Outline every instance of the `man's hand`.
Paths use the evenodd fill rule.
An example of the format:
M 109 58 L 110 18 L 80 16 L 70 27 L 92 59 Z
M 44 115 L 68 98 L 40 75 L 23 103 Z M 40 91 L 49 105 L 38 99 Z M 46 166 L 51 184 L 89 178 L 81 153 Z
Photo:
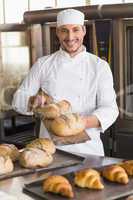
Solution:
M 32 111 L 36 108 L 39 107 L 43 107 L 45 105 L 46 101 L 46 100 L 45 96 L 39 94 L 35 96 L 31 96 L 29 99 L 28 106 L 28 111 Z
M 86 128 L 100 128 L 101 126 L 100 122 L 96 116 L 94 115 L 90 116 L 81 116 L 82 119 L 84 123 Z

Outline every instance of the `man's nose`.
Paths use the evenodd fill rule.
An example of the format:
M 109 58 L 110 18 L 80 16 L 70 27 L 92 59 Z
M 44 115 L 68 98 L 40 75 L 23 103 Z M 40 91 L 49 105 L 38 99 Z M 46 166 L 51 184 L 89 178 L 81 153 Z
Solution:
M 71 40 L 74 38 L 74 35 L 72 31 L 69 31 L 68 34 L 68 39 Z

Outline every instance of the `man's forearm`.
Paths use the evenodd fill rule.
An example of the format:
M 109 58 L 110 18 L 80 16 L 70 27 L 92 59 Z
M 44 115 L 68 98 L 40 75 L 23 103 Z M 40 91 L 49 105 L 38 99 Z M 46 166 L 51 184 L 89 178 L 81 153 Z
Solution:
M 88 128 L 100 128 L 101 126 L 100 122 L 96 116 L 94 115 L 90 116 L 86 116 L 82 117 L 85 124 L 85 127 Z

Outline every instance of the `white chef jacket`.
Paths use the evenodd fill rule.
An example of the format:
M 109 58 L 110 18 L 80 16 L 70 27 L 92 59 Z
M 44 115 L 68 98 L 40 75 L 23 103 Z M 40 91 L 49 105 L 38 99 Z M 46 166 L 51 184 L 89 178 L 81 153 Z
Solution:
M 72 58 L 68 53 L 61 49 L 51 55 L 45 56 L 37 60 L 31 69 L 28 75 L 23 82 L 20 87 L 15 94 L 13 100 L 13 108 L 17 111 L 23 114 L 33 114 L 27 112 L 27 108 L 28 102 L 30 96 L 36 95 L 39 89 L 40 88 L 47 93 L 52 96 L 55 101 L 59 101 L 64 99 L 69 101 L 72 106 L 72 112 L 76 112 L 85 115 L 95 115 L 99 120 L 101 124 L 101 128 L 88 128 L 86 131 L 91 138 L 92 139 L 84 143 L 68 145 L 61 146 L 62 149 L 67 151 L 79 153 L 85 153 L 99 155 L 103 156 L 104 154 L 103 145 L 100 139 L 100 132 L 104 132 L 116 119 L 118 115 L 118 108 L 116 102 L 116 95 L 113 86 L 113 80 L 111 71 L 109 66 L 107 62 L 92 54 L 87 52 L 85 48 L 84 46 L 84 50 Z M 43 125 L 41 125 L 40 137 L 44 137 L 47 135 L 46 130 L 44 131 Z

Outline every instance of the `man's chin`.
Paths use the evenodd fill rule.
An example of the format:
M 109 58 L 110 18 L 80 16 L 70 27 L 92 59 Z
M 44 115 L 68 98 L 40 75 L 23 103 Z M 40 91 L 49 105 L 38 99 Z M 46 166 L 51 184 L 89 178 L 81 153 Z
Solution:
M 69 53 L 76 53 L 78 51 L 78 47 L 77 49 L 68 48 L 65 48 L 65 50 Z

